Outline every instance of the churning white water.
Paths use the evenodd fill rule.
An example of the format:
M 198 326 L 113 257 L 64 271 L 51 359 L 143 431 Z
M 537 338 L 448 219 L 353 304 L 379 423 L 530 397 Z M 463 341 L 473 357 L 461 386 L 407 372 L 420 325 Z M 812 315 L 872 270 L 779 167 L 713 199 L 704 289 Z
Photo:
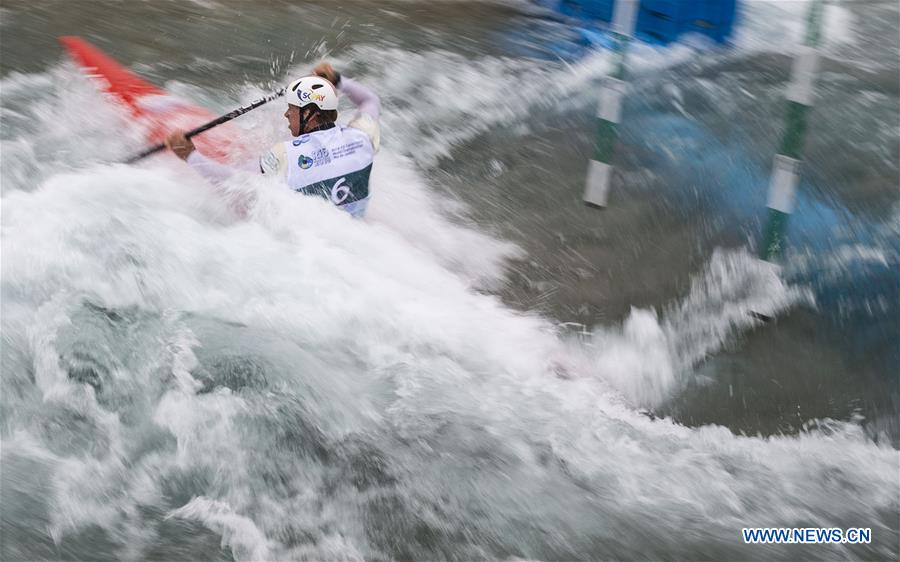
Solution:
M 540 108 L 561 77 L 588 81 L 605 71 L 600 57 L 571 67 L 485 56 L 473 66 L 440 50 L 416 54 L 397 49 L 380 53 L 382 77 L 411 75 L 405 64 L 456 71 L 456 84 L 429 73 L 415 84 L 386 80 L 386 147 L 376 160 L 371 211 L 365 221 L 354 220 L 320 200 L 298 196 L 260 178 L 240 175 L 229 183 L 232 197 L 254 202 L 241 218 L 205 182 L 169 155 L 138 166 L 111 164 L 140 146 L 140 135 L 67 65 L 3 78 L 2 203 L 2 429 L 4 552 L 10 559 L 41 558 L 429 559 L 794 558 L 791 547 L 741 544 L 741 527 L 872 527 L 873 545 L 810 547 L 806 555 L 825 558 L 871 558 L 896 556 L 899 454 L 852 423 L 817 419 L 796 436 L 741 436 L 717 425 L 689 428 L 647 413 L 690 382 L 694 366 L 760 324 L 748 312 L 776 314 L 814 301 L 808 289 L 783 282 L 779 272 L 742 250 L 716 250 L 683 298 L 656 309 L 635 307 L 625 321 L 578 333 L 538 315 L 511 309 L 492 291 L 504 284 L 510 260 L 529 259 L 522 248 L 468 219 L 467 208 L 429 182 L 420 168 L 448 155 L 453 145 Z M 513 103 L 502 86 L 489 89 L 486 100 L 498 108 L 497 121 L 465 125 L 479 109 L 460 97 L 433 115 L 435 129 L 419 129 L 437 102 L 476 84 L 485 72 L 523 82 L 524 100 Z M 282 133 L 276 107 L 248 116 L 260 139 Z M 61 112 L 41 90 L 65 81 Z M 416 102 L 404 92 L 424 86 L 427 95 Z

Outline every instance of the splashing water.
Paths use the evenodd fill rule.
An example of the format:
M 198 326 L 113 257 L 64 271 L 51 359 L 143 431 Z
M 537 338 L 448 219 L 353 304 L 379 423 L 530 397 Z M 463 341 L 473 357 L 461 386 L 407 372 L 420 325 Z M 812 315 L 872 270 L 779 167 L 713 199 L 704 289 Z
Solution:
M 660 324 L 647 312 L 635 312 L 621 331 L 595 335 L 577 378 L 559 379 L 550 364 L 562 345 L 549 323 L 505 309 L 495 298 L 470 292 L 464 270 L 455 272 L 385 225 L 354 222 L 321 202 L 258 186 L 259 204 L 248 222 L 224 221 L 201 184 L 169 171 L 113 166 L 54 176 L 33 192 L 17 191 L 4 197 L 4 364 L 13 366 L 4 378 L 5 456 L 41 465 L 27 481 L 50 490 L 33 509 L 42 510 L 57 541 L 102 528 L 120 556 L 145 555 L 158 545 L 175 521 L 194 521 L 218 533 L 237 559 L 352 557 L 519 556 L 549 559 L 621 553 L 638 535 L 652 537 L 657 552 L 738 552 L 728 529 L 754 524 L 849 525 L 862 520 L 889 537 L 895 451 L 876 447 L 845 423 L 797 438 L 741 439 L 720 428 L 688 429 L 631 411 L 612 388 L 632 375 L 622 395 L 639 404 L 660 400 L 676 375 L 723 339 L 729 313 L 710 309 L 756 305 L 750 276 L 736 298 L 711 280 L 737 274 L 741 257 L 719 257 L 688 299 Z M 691 314 L 715 319 L 703 329 L 678 330 Z M 552 530 L 559 539 L 541 540 L 542 530 Z M 717 286 L 720 296 L 701 292 Z
M 574 335 L 536 314 L 513 310 L 492 292 L 504 288 L 509 263 L 529 258 L 520 246 L 473 222 L 466 206 L 448 194 L 435 194 L 435 180 L 422 171 L 490 128 L 523 123 L 534 110 L 554 110 L 541 96 L 561 95 L 561 78 L 587 83 L 605 72 L 605 59 L 595 56 L 570 67 L 488 55 L 473 63 L 440 48 L 420 53 L 384 48 L 372 73 L 385 79 L 387 145 L 374 166 L 373 201 L 366 221 L 354 221 L 323 202 L 280 191 L 262 179 L 239 176 L 228 186 L 236 193 L 253 193 L 257 204 L 240 221 L 200 178 L 165 156 L 142 168 L 108 164 L 141 144 L 139 132 L 113 141 L 124 120 L 66 67 L 3 77 L 2 320 L 3 557 L 11 559 L 107 558 L 216 559 L 407 559 L 796 558 L 791 547 L 740 544 L 741 527 L 872 527 L 872 545 L 819 545 L 803 555 L 841 559 L 897 556 L 898 451 L 872 440 L 854 423 L 819 419 L 795 436 L 747 437 L 714 425 L 691 428 L 649 414 L 696 378 L 695 367 L 759 324 L 748 311 L 773 315 L 816 302 L 812 292 L 741 250 L 714 250 L 681 298 L 657 307 L 634 308 L 627 319 Z M 472 122 L 480 107 L 473 96 L 440 103 L 454 87 L 444 76 L 452 70 L 466 86 L 485 73 L 497 77 L 479 103 L 503 108 L 492 121 Z M 62 81 L 71 84 L 64 112 L 49 112 L 49 99 L 28 92 Z M 247 117 L 259 137 L 274 138 L 276 108 Z M 346 61 L 373 57 L 366 45 L 346 55 Z M 508 83 L 521 83 L 524 96 L 510 100 Z M 89 116 L 74 110 L 89 103 L 99 108 Z M 413 66 L 432 69 L 409 82 Z M 645 64 L 654 69 L 655 53 L 647 50 Z M 586 103 L 576 95 L 563 104 Z

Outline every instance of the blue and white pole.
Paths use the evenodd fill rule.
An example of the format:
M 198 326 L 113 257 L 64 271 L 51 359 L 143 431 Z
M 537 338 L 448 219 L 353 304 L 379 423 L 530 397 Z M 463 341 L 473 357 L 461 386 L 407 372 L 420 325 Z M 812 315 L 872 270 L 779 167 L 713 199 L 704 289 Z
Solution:
M 812 0 L 808 15 L 804 44 L 794 60 L 790 82 L 786 95 L 788 102 L 785 131 L 779 153 L 775 156 L 768 195 L 768 218 L 759 257 L 767 261 L 773 261 L 779 258 L 784 250 L 787 219 L 793 210 L 799 178 L 799 172 L 808 114 L 813 102 L 815 77 L 818 65 L 818 51 L 823 5 L 823 0 Z
M 639 0 L 616 0 L 611 30 L 614 44 L 612 52 L 612 69 L 602 85 L 597 117 L 597 134 L 594 155 L 590 161 L 586 181 L 584 200 L 586 204 L 598 207 L 606 207 L 613 169 L 611 163 L 617 136 L 617 126 L 620 122 L 626 85 L 625 80 L 625 66 L 628 44 L 633 35 Z

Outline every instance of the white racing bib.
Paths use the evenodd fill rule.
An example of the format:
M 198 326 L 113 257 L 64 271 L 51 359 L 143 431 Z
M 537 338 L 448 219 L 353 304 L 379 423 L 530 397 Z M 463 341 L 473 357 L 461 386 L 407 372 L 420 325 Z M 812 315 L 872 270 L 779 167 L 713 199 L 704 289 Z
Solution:
M 263 173 L 281 176 L 292 190 L 305 194 L 324 197 L 337 206 L 357 217 L 363 216 L 369 200 L 369 178 L 375 151 L 372 140 L 367 133 L 355 128 L 335 126 L 334 128 L 302 135 L 292 140 L 277 144 L 260 158 L 260 168 Z

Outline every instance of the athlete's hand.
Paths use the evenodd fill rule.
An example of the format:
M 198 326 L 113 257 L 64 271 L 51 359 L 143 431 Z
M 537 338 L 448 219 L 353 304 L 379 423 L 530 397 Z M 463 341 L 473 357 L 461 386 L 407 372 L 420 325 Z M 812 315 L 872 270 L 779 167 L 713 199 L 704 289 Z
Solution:
M 335 87 L 340 83 L 340 75 L 332 66 L 332 65 L 326 62 L 323 62 L 316 65 L 313 70 L 313 74 L 326 79 L 331 82 Z
M 169 134 L 165 141 L 166 146 L 177 156 L 183 160 L 186 160 L 191 153 L 195 150 L 195 147 L 191 140 L 186 137 L 184 130 L 176 130 Z

